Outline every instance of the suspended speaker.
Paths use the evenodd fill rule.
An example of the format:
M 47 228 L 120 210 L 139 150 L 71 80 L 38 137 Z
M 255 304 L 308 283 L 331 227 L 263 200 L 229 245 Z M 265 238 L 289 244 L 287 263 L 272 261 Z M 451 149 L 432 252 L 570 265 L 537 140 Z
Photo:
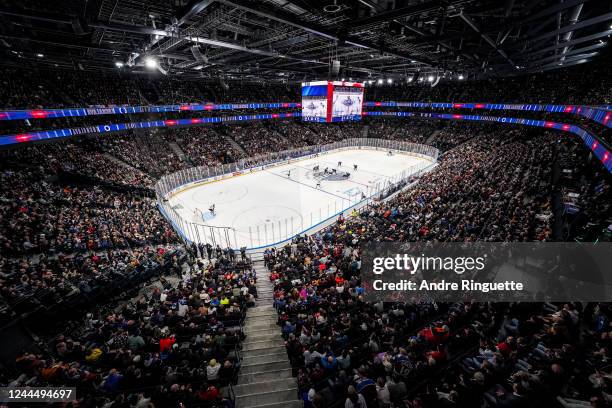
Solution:
M 338 60 L 334 60 L 332 61 L 331 74 L 334 75 L 338 75 L 340 68 L 340 61 Z

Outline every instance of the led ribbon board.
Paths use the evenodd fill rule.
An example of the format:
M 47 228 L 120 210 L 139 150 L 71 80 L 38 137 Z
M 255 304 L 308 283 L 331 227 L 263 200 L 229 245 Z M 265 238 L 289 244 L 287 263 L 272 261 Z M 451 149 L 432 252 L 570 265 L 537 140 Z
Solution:
M 58 109 L 16 110 L 0 111 L 0 120 L 14 120 L 37 119 L 107 115 L 151 113 L 177 112 L 186 111 L 206 111 L 229 110 L 252 109 L 283 108 L 297 108 L 302 107 L 300 103 L 291 102 L 289 103 L 259 103 L 237 104 L 189 104 L 167 105 L 145 106 L 126 106 Z
M 242 115 L 219 117 L 211 117 L 168 120 L 151 121 L 101 125 L 45 131 L 25 133 L 13 135 L 0 136 L 0 146 L 6 146 L 21 143 L 47 140 L 87 134 L 100 134 L 125 130 L 136 129 L 142 129 L 162 127 L 185 126 L 231 122 L 235 122 L 261 120 L 283 118 L 298 117 L 302 114 L 298 112 L 289 112 L 287 113 L 259 114 L 251 115 Z
M 612 112 L 602 107 L 591 107 L 580 105 L 550 105 L 528 104 L 507 104 L 485 103 L 465 103 L 447 102 L 439 103 L 417 102 L 391 102 L 365 102 L 364 106 L 369 107 L 398 107 L 421 108 L 460 109 L 508 110 L 527 111 L 574 114 L 595 121 L 607 127 L 612 127 Z
M 332 121 L 332 116 L 327 120 L 327 99 L 328 93 L 326 88 L 324 93 L 325 99 L 325 114 L 317 115 L 322 120 L 315 120 L 312 115 L 315 109 L 315 105 L 309 105 L 309 109 L 305 109 L 301 102 L 230 104 L 185 104 L 142 106 L 125 106 L 103 107 L 56 109 L 12 110 L 0 111 L 0 121 L 90 116 L 153 113 L 192 111 L 207 111 L 253 109 L 264 109 L 303 108 L 303 115 L 315 121 Z M 446 109 L 455 108 L 503 110 L 540 111 L 574 114 L 593 120 L 607 127 L 612 127 L 612 105 L 605 105 L 593 107 L 581 105 L 554 105 L 520 104 L 474 103 L 461 103 L 449 102 L 439 103 L 417 102 L 363 102 L 362 106 L 371 107 L 400 107 L 423 108 L 429 107 Z M 353 106 L 356 110 L 359 106 L 346 99 L 339 99 L 340 106 Z M 334 82 L 338 84 L 350 84 L 352 83 Z M 329 84 L 326 80 L 319 84 Z M 356 87 L 362 84 L 354 83 Z M 332 95 L 334 87 L 332 82 Z

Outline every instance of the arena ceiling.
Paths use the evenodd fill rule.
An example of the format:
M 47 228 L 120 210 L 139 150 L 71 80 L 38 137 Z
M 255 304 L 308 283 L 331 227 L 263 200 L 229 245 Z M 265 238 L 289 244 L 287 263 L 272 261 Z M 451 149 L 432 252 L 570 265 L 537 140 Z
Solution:
M 35 0 L 5 0 L 0 3 L 0 49 L 3 64 L 58 67 L 87 70 L 118 70 L 140 72 L 158 71 L 162 74 L 190 78 L 248 78 L 258 80 L 300 81 L 307 79 L 343 78 L 357 80 L 375 80 L 381 78 L 413 79 L 416 74 L 444 78 L 505 76 L 554 69 L 588 62 L 606 50 L 612 31 L 612 2 L 599 0 L 194 0 Z

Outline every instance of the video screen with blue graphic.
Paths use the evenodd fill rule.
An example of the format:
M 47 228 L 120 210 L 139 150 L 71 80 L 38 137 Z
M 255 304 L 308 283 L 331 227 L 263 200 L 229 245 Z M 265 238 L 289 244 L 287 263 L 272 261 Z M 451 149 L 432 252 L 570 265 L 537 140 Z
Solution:
M 318 82 L 302 83 L 302 120 L 312 122 L 327 122 L 328 100 L 328 89 L 330 88 L 327 81 L 316 81 Z

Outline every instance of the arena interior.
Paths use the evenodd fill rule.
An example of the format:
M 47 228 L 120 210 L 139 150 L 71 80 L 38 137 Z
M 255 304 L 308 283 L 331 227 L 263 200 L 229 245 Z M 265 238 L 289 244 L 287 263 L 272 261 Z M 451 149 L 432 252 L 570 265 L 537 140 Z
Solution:
M 409 298 L 395 301 L 370 301 L 362 274 L 367 262 L 364 249 L 397 243 L 568 244 L 607 248 L 612 236 L 612 60 L 611 56 L 612 2 L 600 0 L 2 0 L 0 10 L 0 405 L 17 407 L 108 408 L 341 408 L 535 407 L 576 408 L 612 406 L 612 296 L 527 301 L 476 301 L 467 294 L 459 302 Z M 533 274 L 561 274 L 560 265 Z

